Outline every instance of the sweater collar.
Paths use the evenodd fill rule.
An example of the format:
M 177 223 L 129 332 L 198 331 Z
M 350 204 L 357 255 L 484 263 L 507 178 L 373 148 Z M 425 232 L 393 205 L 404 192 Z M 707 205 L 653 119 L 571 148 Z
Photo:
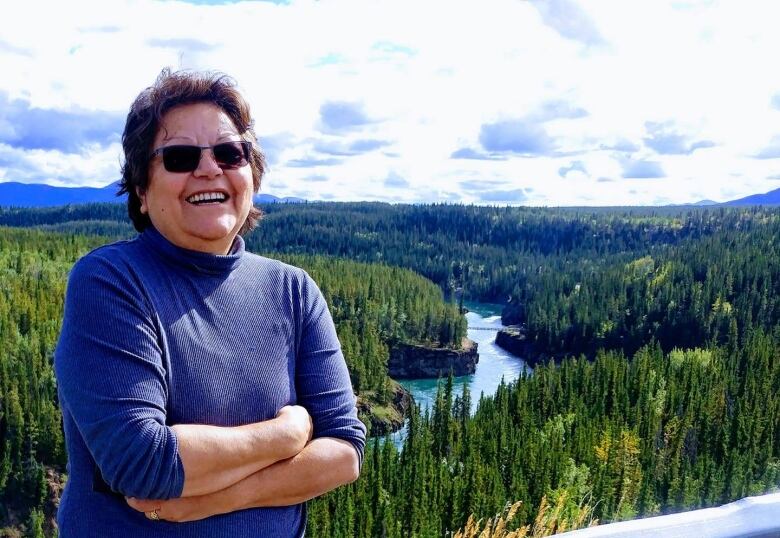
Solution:
M 186 249 L 173 244 L 152 226 L 148 226 L 140 235 L 141 242 L 146 247 L 150 248 L 170 262 L 195 272 L 215 275 L 228 273 L 239 265 L 245 252 L 245 244 L 243 238 L 238 234 L 234 240 L 228 255 L 219 255 Z

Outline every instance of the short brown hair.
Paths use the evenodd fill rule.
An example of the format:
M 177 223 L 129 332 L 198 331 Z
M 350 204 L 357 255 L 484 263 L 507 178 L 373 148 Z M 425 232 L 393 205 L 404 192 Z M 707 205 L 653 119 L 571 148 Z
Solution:
M 252 143 L 250 165 L 252 170 L 254 191 L 258 192 L 266 167 L 265 159 L 257 144 L 249 106 L 237 89 L 235 81 L 226 74 L 215 72 L 179 71 L 173 72 L 167 68 L 161 71 L 154 84 L 141 92 L 132 104 L 128 114 L 122 138 L 124 157 L 119 193 L 128 195 L 128 213 L 135 227 L 140 232 L 152 224 L 148 216 L 140 211 L 141 201 L 136 191 L 146 192 L 149 180 L 148 171 L 153 143 L 165 114 L 177 106 L 195 103 L 211 103 L 219 107 L 229 116 L 242 138 Z M 238 233 L 243 234 L 255 227 L 261 216 L 261 211 L 253 206 Z

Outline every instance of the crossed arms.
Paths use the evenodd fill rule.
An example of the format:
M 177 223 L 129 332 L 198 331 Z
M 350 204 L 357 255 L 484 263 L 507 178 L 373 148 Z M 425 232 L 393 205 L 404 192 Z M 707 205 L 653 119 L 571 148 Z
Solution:
M 359 474 L 359 457 L 352 444 L 339 439 L 325 437 L 311 440 L 312 427 L 310 417 L 304 408 L 299 406 L 285 406 L 277 417 L 268 421 L 232 428 L 192 425 L 181 425 L 173 427 L 179 441 L 179 453 L 184 466 L 185 480 L 181 497 L 168 500 L 140 499 L 130 498 L 126 500 L 132 508 L 142 512 L 156 511 L 160 519 L 179 522 L 190 521 L 247 508 L 290 505 L 300 503 L 355 480 Z

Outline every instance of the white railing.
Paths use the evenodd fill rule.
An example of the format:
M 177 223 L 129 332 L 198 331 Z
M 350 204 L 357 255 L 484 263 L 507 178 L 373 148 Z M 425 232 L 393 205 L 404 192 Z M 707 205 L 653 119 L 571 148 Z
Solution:
M 746 498 L 718 507 L 608 524 L 555 535 L 567 538 L 626 538 L 630 537 L 649 538 L 675 538 L 679 537 L 704 538 L 727 538 L 748 537 L 757 538 L 780 537 L 780 492 L 766 495 Z

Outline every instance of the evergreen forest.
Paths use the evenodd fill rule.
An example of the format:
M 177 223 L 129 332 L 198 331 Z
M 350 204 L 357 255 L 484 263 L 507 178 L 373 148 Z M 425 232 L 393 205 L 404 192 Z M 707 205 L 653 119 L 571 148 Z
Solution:
M 473 518 L 492 517 L 519 500 L 512 526 L 528 526 L 547 509 L 552 530 L 715 505 L 780 487 L 780 256 L 775 241 L 780 235 L 780 210 L 763 208 L 542 209 L 433 205 L 412 206 L 365 203 L 268 204 L 262 224 L 246 238 L 247 249 L 304 267 L 318 282 L 331 308 L 356 392 L 380 405 L 387 403 L 393 386 L 386 369 L 388 350 L 396 341 L 457 348 L 466 331 L 457 303 L 463 300 L 503 303 L 503 322 L 520 326 L 541 361 L 531 374 L 501 385 L 494 395 L 453 394 L 452 380 L 442 379 L 434 408 L 409 410 L 408 431 L 402 446 L 378 438 L 368 445 L 360 480 L 309 503 L 309 535 L 325 537 L 449 537 Z M 40 209 L 0 208 L 0 308 L 0 535 L 52 536 L 51 516 L 64 480 L 64 450 L 51 361 L 60 326 L 67 271 L 78 257 L 104 242 L 134 235 L 121 204 L 89 204 Z M 480 398 L 475 415 L 468 414 L 473 397 Z

